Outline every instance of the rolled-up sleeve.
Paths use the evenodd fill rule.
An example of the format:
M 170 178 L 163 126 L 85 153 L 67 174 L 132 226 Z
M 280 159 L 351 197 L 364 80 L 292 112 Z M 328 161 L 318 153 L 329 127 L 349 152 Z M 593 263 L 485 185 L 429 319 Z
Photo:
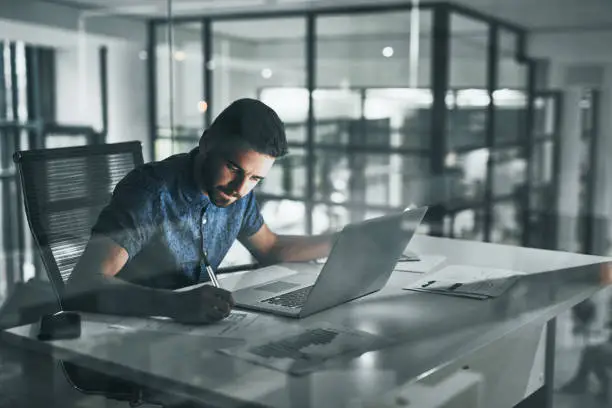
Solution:
M 262 217 L 259 207 L 255 197 L 255 195 L 252 191 L 247 198 L 247 203 L 245 207 L 245 211 L 243 216 L 242 223 L 239 235 L 240 238 L 245 238 L 249 237 L 258 232 L 264 223 L 263 215 Z
M 108 237 L 127 251 L 130 260 L 149 242 L 156 230 L 157 209 L 159 200 L 159 194 L 152 181 L 138 169 L 128 174 L 124 179 L 119 182 L 115 188 L 110 202 L 101 212 L 92 230 L 92 234 L 103 235 Z

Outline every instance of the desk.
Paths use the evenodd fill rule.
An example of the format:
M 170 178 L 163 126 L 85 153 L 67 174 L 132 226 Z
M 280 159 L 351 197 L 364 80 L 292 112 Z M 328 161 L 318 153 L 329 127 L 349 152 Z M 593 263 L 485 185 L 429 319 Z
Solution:
M 3 332 L 3 337 L 15 344 L 45 353 L 110 374 L 202 401 L 214 406 L 319 407 L 361 407 L 404 384 L 429 379 L 463 369 L 477 369 L 494 378 L 485 385 L 484 407 L 512 407 L 528 396 L 539 407 L 550 403 L 554 349 L 554 318 L 603 288 L 600 276 L 609 259 L 599 257 L 422 236 L 416 236 L 408 247 L 416 253 L 445 255 L 448 263 L 519 270 L 528 274 L 500 298 L 484 301 L 405 291 L 400 289 L 423 275 L 396 271 L 380 292 L 300 320 L 263 315 L 259 318 L 273 330 L 283 330 L 320 321 L 351 327 L 394 338 L 392 345 L 350 360 L 342 360 L 307 376 L 295 377 L 214 352 L 221 345 L 219 340 L 176 334 L 146 332 L 126 334 L 101 329 L 100 319 L 107 321 L 113 317 L 86 317 L 82 339 L 43 343 L 35 339 L 33 326 L 24 326 Z M 231 289 L 265 281 L 267 277 L 253 271 L 224 277 L 224 286 Z

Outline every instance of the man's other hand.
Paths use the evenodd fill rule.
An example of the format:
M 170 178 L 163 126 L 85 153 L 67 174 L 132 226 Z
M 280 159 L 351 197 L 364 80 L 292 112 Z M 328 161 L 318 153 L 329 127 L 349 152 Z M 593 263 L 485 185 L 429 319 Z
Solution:
M 182 292 L 176 292 L 176 298 L 171 317 L 178 322 L 188 324 L 207 324 L 216 322 L 221 320 L 228 316 L 235 304 L 231 292 L 223 289 L 208 285 L 204 285 L 199 287 Z

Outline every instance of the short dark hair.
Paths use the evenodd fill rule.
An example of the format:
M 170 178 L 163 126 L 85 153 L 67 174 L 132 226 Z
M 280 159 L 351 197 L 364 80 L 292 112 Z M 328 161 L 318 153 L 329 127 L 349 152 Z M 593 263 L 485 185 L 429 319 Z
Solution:
M 215 119 L 209 128 L 204 133 L 202 137 L 235 139 L 242 142 L 246 142 L 251 148 L 259 153 L 277 158 L 288 154 L 288 149 L 284 125 L 274 110 L 259 100 L 247 98 L 243 98 L 235 101 L 223 110 Z

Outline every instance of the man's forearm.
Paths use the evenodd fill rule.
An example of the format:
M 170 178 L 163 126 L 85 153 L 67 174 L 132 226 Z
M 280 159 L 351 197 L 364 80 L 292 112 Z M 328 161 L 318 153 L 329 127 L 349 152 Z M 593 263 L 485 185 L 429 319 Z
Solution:
M 107 277 L 100 274 L 91 274 L 86 281 L 68 282 L 66 296 L 66 307 L 72 310 L 108 314 L 130 316 L 164 316 L 173 317 L 176 313 L 176 293 L 169 290 L 154 289 L 130 283 L 115 277 Z
M 300 262 L 307 261 L 327 257 L 338 234 L 327 234 L 326 235 L 304 236 L 279 235 L 276 243 L 270 255 L 269 263 L 284 262 Z

